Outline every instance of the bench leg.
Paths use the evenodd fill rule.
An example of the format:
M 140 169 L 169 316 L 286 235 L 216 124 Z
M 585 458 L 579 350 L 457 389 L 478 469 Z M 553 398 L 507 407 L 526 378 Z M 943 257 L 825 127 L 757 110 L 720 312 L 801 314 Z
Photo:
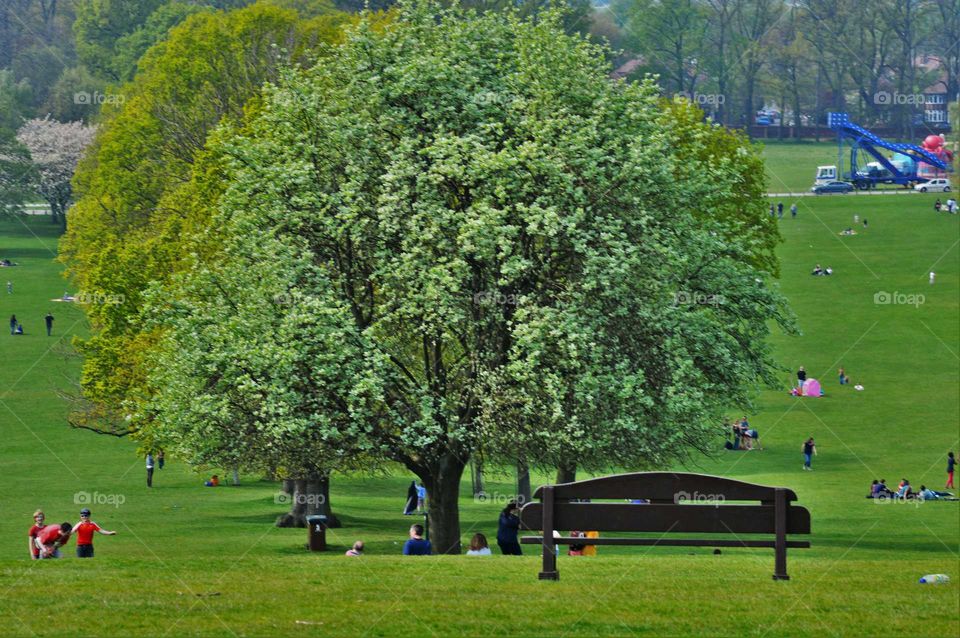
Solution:
M 543 532 L 542 547 L 542 570 L 538 576 L 539 580 L 559 580 L 559 573 L 557 567 L 556 545 L 553 538 L 554 520 L 553 512 L 554 502 L 554 486 L 547 486 L 543 488 L 542 505 L 543 510 L 542 521 Z
M 786 563 L 787 554 L 786 539 L 787 517 L 787 504 L 785 492 L 782 488 L 777 488 L 775 492 L 775 531 L 776 535 L 775 544 L 775 571 L 773 575 L 773 580 L 789 580 Z

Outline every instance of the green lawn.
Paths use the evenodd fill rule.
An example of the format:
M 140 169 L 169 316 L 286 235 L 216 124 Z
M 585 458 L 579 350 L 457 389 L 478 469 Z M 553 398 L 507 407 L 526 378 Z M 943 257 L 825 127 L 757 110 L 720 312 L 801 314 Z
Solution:
M 58 346 L 60 336 L 85 330 L 75 306 L 49 302 L 65 289 L 53 256 L 56 229 L 42 217 L 0 222 L 0 254 L 22 264 L 1 273 L 14 283 L 13 296 L 0 289 L 1 301 L 26 324 L 28 335 L 8 338 L 0 378 L 0 614 L 5 619 L 2 635 L 30 636 L 81 631 L 98 635 L 274 636 L 547 635 L 592 636 L 957 636 L 960 523 L 960 503 L 878 504 L 863 498 L 873 478 L 943 487 L 946 451 L 960 448 L 958 401 L 960 333 L 960 262 L 958 217 L 932 214 L 933 195 L 904 198 L 801 198 L 799 218 L 782 220 L 783 289 L 791 300 L 804 335 L 773 338 L 783 368 L 783 390 L 762 392 L 750 421 L 760 430 L 764 452 L 718 452 L 684 469 L 791 487 L 813 514 L 812 549 L 790 552 L 791 582 L 772 582 L 773 551 L 660 548 L 601 548 L 598 558 L 560 558 L 561 582 L 537 582 L 538 558 L 397 557 L 411 519 L 400 514 L 408 475 L 334 477 L 332 503 L 346 527 L 330 532 L 331 553 L 310 555 L 303 551 L 305 530 L 276 529 L 271 523 L 285 506 L 275 503 L 276 485 L 245 476 L 240 487 L 203 488 L 202 478 L 172 458 L 148 491 L 135 442 L 70 429 L 65 422 L 67 407 L 56 391 L 71 389 L 79 363 Z M 95 560 L 28 561 L 25 540 L 32 510 L 42 505 L 51 523 L 77 519 L 76 492 L 89 493 L 95 520 L 119 535 L 97 538 Z M 497 509 L 514 489 L 510 473 L 490 477 L 491 500 L 474 503 L 463 483 L 463 535 L 495 534 Z M 824 382 L 827 397 L 795 400 L 785 392 L 798 364 Z M 813 472 L 801 472 L 800 442 L 812 434 L 819 444 Z M 920 305 L 873 303 L 880 292 L 924 296 Z M 921 586 L 916 579 L 930 572 L 947 572 L 954 580 L 947 586 Z M 837 235 L 856 215 L 869 218 L 869 228 L 850 238 Z M 369 547 L 363 559 L 343 559 L 342 552 L 358 537 Z M 842 364 L 864 392 L 837 385 L 835 371 Z M 44 336 L 41 317 L 50 309 L 57 316 L 56 339 Z M 836 270 L 832 277 L 810 277 L 809 271 L 817 261 Z M 930 269 L 937 273 L 935 286 L 927 284 Z
M 768 192 L 779 193 L 787 192 L 796 193 L 809 191 L 815 179 L 817 166 L 826 165 L 837 165 L 837 145 L 835 139 L 823 142 L 788 142 L 762 141 L 766 171 Z M 844 156 L 844 163 L 849 161 L 848 151 Z

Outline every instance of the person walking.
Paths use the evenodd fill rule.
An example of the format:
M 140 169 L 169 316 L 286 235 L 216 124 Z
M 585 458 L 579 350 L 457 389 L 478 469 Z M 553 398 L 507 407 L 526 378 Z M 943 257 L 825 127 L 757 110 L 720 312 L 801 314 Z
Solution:
M 792 203 L 790 210 L 791 214 L 791 217 L 795 219 L 797 216 L 798 209 L 796 203 Z
M 777 214 L 778 218 L 782 219 L 783 217 L 783 204 L 782 202 L 778 202 L 777 207 Z
M 499 517 L 497 541 L 503 555 L 522 555 L 522 551 L 518 539 L 518 535 L 520 524 L 520 520 L 517 514 L 519 507 L 515 501 L 510 501 L 502 511 Z
M 146 473 L 147 487 L 150 488 L 152 487 L 152 480 L 154 469 L 154 458 L 152 454 L 148 452 L 145 461 Z
M 18 326 L 18 321 L 15 315 L 12 315 L 9 321 L 10 331 L 10 335 L 15 335 L 17 326 Z
M 54 321 L 54 317 L 49 311 L 45 317 L 46 332 L 48 336 L 52 336 L 52 329 Z
M 802 447 L 804 458 L 804 462 L 803 469 L 805 470 L 812 471 L 812 457 L 818 454 L 817 452 L 813 437 L 811 437 L 806 441 L 805 441 Z
M 954 481 L 955 459 L 954 452 L 950 451 L 947 456 L 947 479 L 946 488 L 954 488 Z
M 165 458 L 165 454 L 162 449 L 158 451 L 156 459 L 159 470 L 164 470 Z
M 8 294 L 12 294 L 13 292 L 13 285 L 12 281 L 8 281 L 7 284 L 7 290 Z

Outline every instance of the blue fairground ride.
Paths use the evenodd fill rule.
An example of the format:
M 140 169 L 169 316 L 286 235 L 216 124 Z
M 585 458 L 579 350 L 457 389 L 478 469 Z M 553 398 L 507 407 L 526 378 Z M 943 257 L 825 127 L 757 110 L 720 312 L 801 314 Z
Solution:
M 919 146 L 888 141 L 851 122 L 847 113 L 831 111 L 828 115 L 828 127 L 837 131 L 838 143 L 838 166 L 819 166 L 816 178 L 817 184 L 839 179 L 841 175 L 860 190 L 870 189 L 881 183 L 894 184 L 910 187 L 914 184 L 927 181 L 933 173 L 950 170 L 943 154 L 937 155 Z M 843 154 L 845 141 L 850 147 L 849 171 L 843 172 Z M 888 159 L 880 150 L 892 151 L 894 155 Z

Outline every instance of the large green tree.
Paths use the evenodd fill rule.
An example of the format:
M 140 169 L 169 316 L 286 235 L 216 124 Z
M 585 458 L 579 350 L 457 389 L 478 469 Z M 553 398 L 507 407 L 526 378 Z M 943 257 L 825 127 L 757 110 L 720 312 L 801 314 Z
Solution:
M 770 320 L 790 326 L 783 299 L 767 285 L 773 264 L 748 258 L 770 250 L 753 243 L 767 223 L 757 201 L 734 213 L 746 175 L 757 167 L 753 150 L 738 137 L 718 139 L 709 125 L 686 122 L 691 137 L 676 137 L 653 83 L 610 82 L 604 50 L 563 32 L 561 15 L 549 12 L 532 21 L 504 14 L 474 14 L 421 2 L 403 9 L 401 20 L 378 31 L 365 19 L 339 48 L 308 72 L 288 74 L 244 132 L 223 142 L 229 183 L 215 224 L 224 240 L 224 255 L 196 263 L 147 304 L 164 332 L 151 365 L 152 398 L 137 415 L 157 440 L 204 447 L 198 424 L 256 410 L 245 434 L 257 447 L 286 431 L 309 432 L 328 446 L 397 461 L 421 478 L 430 492 L 431 537 L 440 552 L 459 552 L 458 489 L 469 456 L 482 445 L 489 454 L 552 467 L 573 457 L 586 468 L 659 467 L 707 447 L 726 408 L 747 404 L 757 383 L 775 381 L 766 339 Z M 697 214 L 704 200 L 725 214 Z M 251 294 L 243 295 L 244 286 L 263 272 Z
M 149 50 L 140 64 L 140 74 L 120 90 L 121 103 L 107 106 L 98 137 L 78 169 L 74 183 L 77 202 L 71 212 L 71 224 L 61 243 L 61 255 L 80 290 L 103 293 L 124 303 L 88 305 L 85 309 L 93 327 L 93 335 L 77 344 L 84 357 L 81 384 L 83 395 L 71 416 L 72 424 L 125 436 L 135 429 L 126 419 L 125 403 L 143 398 L 144 357 L 156 337 L 140 319 L 141 295 L 152 282 L 163 281 L 180 268 L 180 259 L 194 249 L 181 242 L 188 236 L 203 234 L 220 193 L 215 162 L 199 163 L 209 133 L 223 120 L 243 120 L 246 104 L 258 95 L 264 82 L 277 77 L 278 69 L 290 64 L 310 64 L 326 44 L 338 41 L 343 14 L 332 14 L 303 19 L 294 11 L 265 2 L 229 12 L 203 11 L 172 30 L 168 38 Z

